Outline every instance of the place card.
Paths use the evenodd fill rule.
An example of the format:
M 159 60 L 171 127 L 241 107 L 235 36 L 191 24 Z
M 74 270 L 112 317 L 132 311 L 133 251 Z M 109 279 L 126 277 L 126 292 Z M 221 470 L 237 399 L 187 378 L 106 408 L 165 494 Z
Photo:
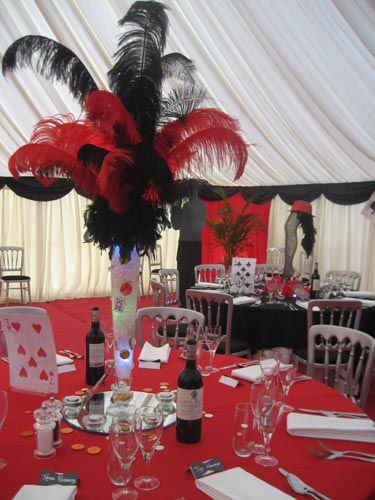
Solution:
M 154 369 L 160 369 L 161 365 L 160 361 L 145 361 L 139 360 L 139 368 Z
M 213 458 L 203 462 L 193 462 L 190 466 L 190 470 L 192 474 L 195 479 L 211 474 L 215 472 L 219 472 L 224 470 L 222 463 L 218 457 Z
M 227 385 L 231 387 L 237 387 L 239 381 L 233 378 L 228 376 L 222 375 L 219 380 L 219 382 L 225 385 Z
M 69 372 L 76 371 L 76 368 L 74 364 L 66 364 L 68 365 L 64 365 L 58 366 L 57 371 L 59 374 L 62 373 L 67 373 Z
M 78 472 L 64 473 L 58 473 L 51 471 L 47 469 L 42 469 L 40 480 L 39 484 L 44 486 L 49 485 L 53 485 L 55 484 L 73 486 L 78 484 L 79 476 Z

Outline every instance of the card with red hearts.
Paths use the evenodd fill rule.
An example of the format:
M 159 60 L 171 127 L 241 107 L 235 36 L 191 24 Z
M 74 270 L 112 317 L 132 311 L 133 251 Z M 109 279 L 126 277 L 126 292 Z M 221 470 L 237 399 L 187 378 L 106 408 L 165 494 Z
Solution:
M 39 393 L 58 393 L 58 384 L 55 343 L 49 316 L 29 314 L 14 314 L 2 314 L 1 321 L 6 342 L 9 357 L 10 375 L 10 384 L 13 389 L 23 391 Z

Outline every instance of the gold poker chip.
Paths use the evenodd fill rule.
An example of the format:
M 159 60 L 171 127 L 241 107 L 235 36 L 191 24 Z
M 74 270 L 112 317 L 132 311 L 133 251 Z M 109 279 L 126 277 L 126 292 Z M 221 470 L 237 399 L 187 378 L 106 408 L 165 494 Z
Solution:
M 164 445 L 160 444 L 156 446 L 155 449 L 157 451 L 163 451 L 165 449 Z
M 71 447 L 74 450 L 83 450 L 85 447 L 85 445 L 81 443 L 74 443 L 76 444 L 72 444 Z
M 85 393 L 85 391 L 81 390 L 77 390 L 79 391 L 75 391 L 74 394 L 78 396 L 83 396 Z
M 160 386 L 168 386 L 171 385 L 167 382 L 160 382 Z
M 129 358 L 130 357 L 130 353 L 129 350 L 125 349 L 126 350 L 122 350 L 119 355 L 120 355 L 120 358 L 125 360 Z
M 34 431 L 30 430 L 24 430 L 20 432 L 20 436 L 25 437 L 30 437 L 34 435 Z
M 151 392 L 154 390 L 152 388 L 148 387 L 144 388 L 141 390 L 144 392 Z
M 34 412 L 31 410 L 25 410 L 24 413 L 27 414 L 31 414 Z
M 204 414 L 205 418 L 206 418 L 210 419 L 214 417 L 215 416 L 211 413 L 206 413 Z
M 101 452 L 101 448 L 97 446 L 90 446 L 92 447 L 88 447 L 86 451 L 87 451 L 88 454 L 95 455 L 100 453 Z
M 242 433 L 240 432 L 236 432 L 236 435 L 239 437 L 243 436 L 242 435 Z
M 64 427 L 60 429 L 60 433 L 64 434 L 68 434 L 73 433 L 73 428 L 68 427 Z

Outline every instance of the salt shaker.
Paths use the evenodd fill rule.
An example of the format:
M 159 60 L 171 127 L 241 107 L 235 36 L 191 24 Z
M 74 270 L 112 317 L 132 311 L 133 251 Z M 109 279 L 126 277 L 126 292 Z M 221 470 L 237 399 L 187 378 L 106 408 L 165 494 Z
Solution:
M 33 412 L 35 420 L 34 427 L 36 431 L 37 441 L 37 446 L 33 453 L 36 458 L 48 458 L 53 456 L 57 453 L 53 445 L 53 431 L 56 425 L 53 419 L 51 411 L 47 408 L 39 408 Z
M 42 403 L 42 408 L 46 408 L 50 410 L 53 419 L 55 423 L 55 427 L 53 431 L 53 443 L 55 447 L 61 446 L 63 442 L 60 436 L 60 422 L 62 418 L 62 413 L 63 403 L 59 400 L 58 400 L 51 396 L 50 398 Z

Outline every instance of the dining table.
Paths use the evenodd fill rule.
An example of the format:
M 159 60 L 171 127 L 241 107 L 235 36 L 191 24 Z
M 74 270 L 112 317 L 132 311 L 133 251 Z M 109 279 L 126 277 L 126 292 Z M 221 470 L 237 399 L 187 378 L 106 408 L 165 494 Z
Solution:
M 106 435 L 79 430 L 62 421 L 60 427 L 60 435 L 63 442 L 52 458 L 39 459 L 34 456 L 36 437 L 33 431 L 34 418 L 33 413 L 49 395 L 45 394 L 37 395 L 13 391 L 9 386 L 9 364 L 0 360 L 0 389 L 8 391 L 9 401 L 8 415 L 0 432 L 0 457 L 7 459 L 7 466 L 0 471 L 0 500 L 10 500 L 24 484 L 38 484 L 43 469 L 61 473 L 77 472 L 79 477 L 77 500 L 98 500 L 109 499 L 116 487 L 111 484 L 107 472 L 107 465 L 109 454 L 109 442 Z M 196 486 L 189 466 L 194 462 L 202 462 L 218 456 L 225 470 L 240 467 L 249 473 L 295 498 L 303 498 L 291 489 L 285 477 L 280 474 L 277 467 L 263 467 L 254 463 L 254 455 L 242 459 L 233 452 L 232 438 L 235 403 L 249 401 L 251 382 L 240 379 L 235 387 L 223 383 L 222 375 L 231 377 L 232 368 L 224 368 L 204 378 L 203 416 L 201 441 L 195 444 L 184 444 L 177 441 L 175 425 L 165 428 L 162 435 L 160 451 L 155 451 L 151 464 L 151 473 L 160 479 L 160 487 L 152 492 L 139 491 L 139 499 L 168 500 L 197 500 L 207 498 Z M 271 444 L 272 454 L 278 458 L 280 467 L 296 475 L 333 500 L 363 500 L 375 497 L 375 464 L 350 459 L 326 460 L 313 455 L 309 450 L 309 446 L 317 447 L 317 439 L 290 435 L 287 431 L 286 422 L 287 417 L 284 413 L 272 438 Z M 297 408 L 305 408 L 361 412 L 359 408 L 337 391 L 314 380 L 309 380 L 293 384 L 287 402 Z M 172 390 L 176 389 L 177 377 L 186 364 L 178 349 L 172 349 L 167 363 L 162 363 L 159 369 L 140 368 L 137 359 L 140 350 L 136 348 L 133 355 L 135 360 L 132 375 L 132 390 L 136 391 L 158 393 L 162 387 Z M 75 370 L 59 374 L 58 400 L 86 388 L 85 379 L 85 359 L 74 359 Z M 336 449 L 355 449 L 369 453 L 375 453 L 374 444 L 341 440 L 324 439 L 325 443 Z M 56 339 L 57 348 L 65 347 L 75 351 L 82 351 L 82 337 L 62 330 Z M 216 355 L 214 362 L 217 368 L 244 362 L 243 358 L 221 355 Z M 132 480 L 144 472 L 144 462 L 139 451 L 132 466 Z M 110 374 L 99 391 L 109 391 L 114 378 Z M 96 447 L 96 454 L 87 453 L 92 447 Z M 254 497 L 249 490 L 249 499 Z

